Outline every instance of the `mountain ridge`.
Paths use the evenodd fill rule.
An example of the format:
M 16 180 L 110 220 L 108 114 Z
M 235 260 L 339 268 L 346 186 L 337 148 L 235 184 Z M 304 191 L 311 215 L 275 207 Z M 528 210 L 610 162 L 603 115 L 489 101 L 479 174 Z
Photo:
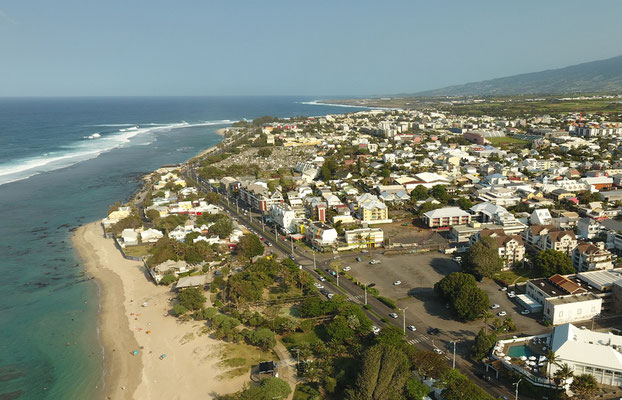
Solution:
M 622 91 L 622 55 L 615 57 L 582 63 L 560 68 L 520 74 L 487 80 L 457 85 L 414 93 L 413 96 L 481 96 L 504 95 L 540 94 L 579 93 L 611 92 Z

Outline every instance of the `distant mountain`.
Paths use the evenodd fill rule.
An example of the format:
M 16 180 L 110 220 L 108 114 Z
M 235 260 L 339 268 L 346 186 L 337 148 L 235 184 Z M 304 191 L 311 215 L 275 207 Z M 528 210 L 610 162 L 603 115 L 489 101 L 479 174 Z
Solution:
M 618 92 L 622 91 L 622 55 L 613 58 L 574 65 L 562 68 L 522 74 L 460 85 L 451 86 L 439 89 L 416 93 L 415 96 L 467 96 L 500 95 L 543 94 L 570 93 Z

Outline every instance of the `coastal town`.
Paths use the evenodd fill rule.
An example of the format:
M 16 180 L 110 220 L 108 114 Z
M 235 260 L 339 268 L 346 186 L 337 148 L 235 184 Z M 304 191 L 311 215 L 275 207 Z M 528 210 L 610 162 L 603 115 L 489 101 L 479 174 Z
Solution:
M 622 114 L 578 111 L 495 114 L 453 113 L 444 107 L 416 109 L 372 109 L 346 114 L 282 119 L 269 117 L 238 121 L 223 130 L 223 142 L 181 165 L 165 165 L 144 177 L 144 184 L 128 203 L 112 204 L 107 217 L 93 229 L 134 268 L 131 281 L 144 280 L 141 295 L 124 292 L 132 333 L 141 337 L 129 356 L 162 371 L 179 366 L 172 342 L 167 352 L 141 341 L 157 337 L 156 317 L 191 333 L 177 337 L 182 343 L 208 341 L 215 350 L 211 369 L 220 371 L 200 394 L 225 399 L 275 398 L 306 399 L 506 399 L 621 398 L 622 389 L 622 215 Z M 160 307 L 146 324 L 140 324 L 156 303 Z

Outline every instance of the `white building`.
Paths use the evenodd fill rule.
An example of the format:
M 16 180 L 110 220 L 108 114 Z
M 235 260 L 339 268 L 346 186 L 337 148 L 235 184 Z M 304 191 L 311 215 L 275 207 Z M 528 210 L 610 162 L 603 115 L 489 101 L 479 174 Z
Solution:
M 458 225 L 464 225 L 471 222 L 472 215 L 463 210 L 458 207 L 448 207 L 439 209 L 432 210 L 423 214 L 422 219 L 427 226 L 432 228 L 437 227 L 444 227 Z
M 533 225 L 549 225 L 553 224 L 553 220 L 551 215 L 548 209 L 536 209 L 538 210 L 534 210 L 530 217 L 530 223 Z
M 271 207 L 270 212 L 270 218 L 279 226 L 287 231 L 292 232 L 294 228 L 293 223 L 294 219 L 296 218 L 296 214 L 292 207 L 287 204 L 276 204 Z
M 596 332 L 585 329 L 580 329 L 569 323 L 555 328 L 551 341 L 551 349 L 559 359 L 558 363 L 551 366 L 551 375 L 565 363 L 571 368 L 575 376 L 583 374 L 592 374 L 597 382 L 604 385 L 617 386 L 622 385 L 622 337 L 609 333 Z
M 313 245 L 319 247 L 323 247 L 332 246 L 336 245 L 338 235 L 337 231 L 333 228 L 321 222 L 312 222 L 305 226 L 305 236 L 307 241 Z
M 604 248 L 604 242 L 599 242 L 600 246 L 590 243 L 584 242 L 580 242 L 573 251 L 572 258 L 573 265 L 578 272 L 597 270 L 605 270 L 613 268 L 612 255 L 609 251 Z
M 139 234 L 136 230 L 129 228 L 128 229 L 124 229 L 121 234 L 121 235 L 123 242 L 122 242 L 124 246 L 138 245 L 139 243 Z
M 154 243 L 158 241 L 159 239 L 163 237 L 163 233 L 161 231 L 154 229 L 150 228 L 141 232 L 141 239 L 143 243 Z

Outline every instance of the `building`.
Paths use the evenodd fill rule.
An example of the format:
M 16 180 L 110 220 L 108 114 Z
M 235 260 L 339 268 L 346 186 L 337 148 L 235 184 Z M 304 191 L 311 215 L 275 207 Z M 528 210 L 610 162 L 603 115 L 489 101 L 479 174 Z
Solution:
M 613 178 L 605 176 L 599 176 L 595 177 L 586 177 L 579 180 L 588 186 L 591 191 L 599 191 L 605 189 L 611 188 L 613 185 Z
M 319 248 L 336 246 L 337 242 L 338 233 L 335 229 L 321 222 L 317 221 L 305 225 L 304 233 L 307 241 L 314 246 Z
M 574 233 L 571 229 L 566 231 L 550 231 L 545 237 L 543 250 L 551 249 L 562 252 L 570 256 L 572 252 L 578 243 Z
M 486 237 L 489 237 L 495 240 L 498 248 L 498 254 L 504 263 L 504 269 L 508 269 L 513 265 L 522 261 L 525 255 L 525 247 L 522 238 L 518 235 L 508 235 L 501 229 L 485 229 L 472 236 L 471 241 L 472 244 Z
M 568 323 L 556 327 L 551 338 L 551 349 L 557 356 L 558 362 L 551 365 L 550 375 L 553 375 L 557 369 L 566 364 L 570 367 L 575 376 L 586 374 L 593 375 L 597 382 L 604 385 L 617 386 L 622 385 L 622 337 L 611 333 L 594 332 L 587 329 L 580 329 Z
M 430 228 L 447 227 L 457 225 L 465 225 L 471 222 L 472 215 L 463 210 L 458 207 L 447 207 L 429 211 L 423 214 L 422 217 L 423 222 Z
M 562 275 L 556 274 L 549 278 L 532 279 L 527 282 L 525 295 L 531 300 L 543 305 L 543 310 L 544 318 L 554 325 L 589 320 L 601 314 L 603 299 L 595 294 L 582 287 L 580 283 L 574 281 Z
M 273 204 L 270 210 L 270 217 L 272 221 L 280 227 L 287 231 L 292 232 L 294 228 L 293 222 L 296 217 L 296 213 L 289 204 Z
M 597 270 L 605 270 L 613 268 L 612 255 L 608 250 L 604 249 L 604 243 L 601 241 L 602 247 L 600 247 L 591 243 L 584 242 L 580 242 L 575 248 L 572 253 L 572 259 L 573 265 L 578 272 Z
M 374 248 L 382 246 L 384 242 L 384 237 L 383 230 L 379 228 L 363 228 L 359 229 L 349 230 L 344 232 L 346 242 L 348 249 L 365 248 Z
M 537 209 L 539 210 L 534 210 L 530 217 L 530 223 L 533 225 L 549 225 L 553 224 L 553 220 L 551 215 L 548 209 Z
M 598 236 L 601 230 L 601 226 L 600 222 L 595 220 L 591 218 L 586 217 L 579 220 L 577 224 L 577 232 L 579 237 L 583 239 L 592 239 Z
M 273 192 L 269 191 L 265 182 L 257 181 L 259 182 L 247 182 L 249 181 L 240 183 L 239 191 L 241 200 L 248 204 L 251 208 L 259 210 L 263 212 L 270 210 L 271 206 L 275 204 L 283 203 L 284 200 L 282 195 L 277 189 Z

